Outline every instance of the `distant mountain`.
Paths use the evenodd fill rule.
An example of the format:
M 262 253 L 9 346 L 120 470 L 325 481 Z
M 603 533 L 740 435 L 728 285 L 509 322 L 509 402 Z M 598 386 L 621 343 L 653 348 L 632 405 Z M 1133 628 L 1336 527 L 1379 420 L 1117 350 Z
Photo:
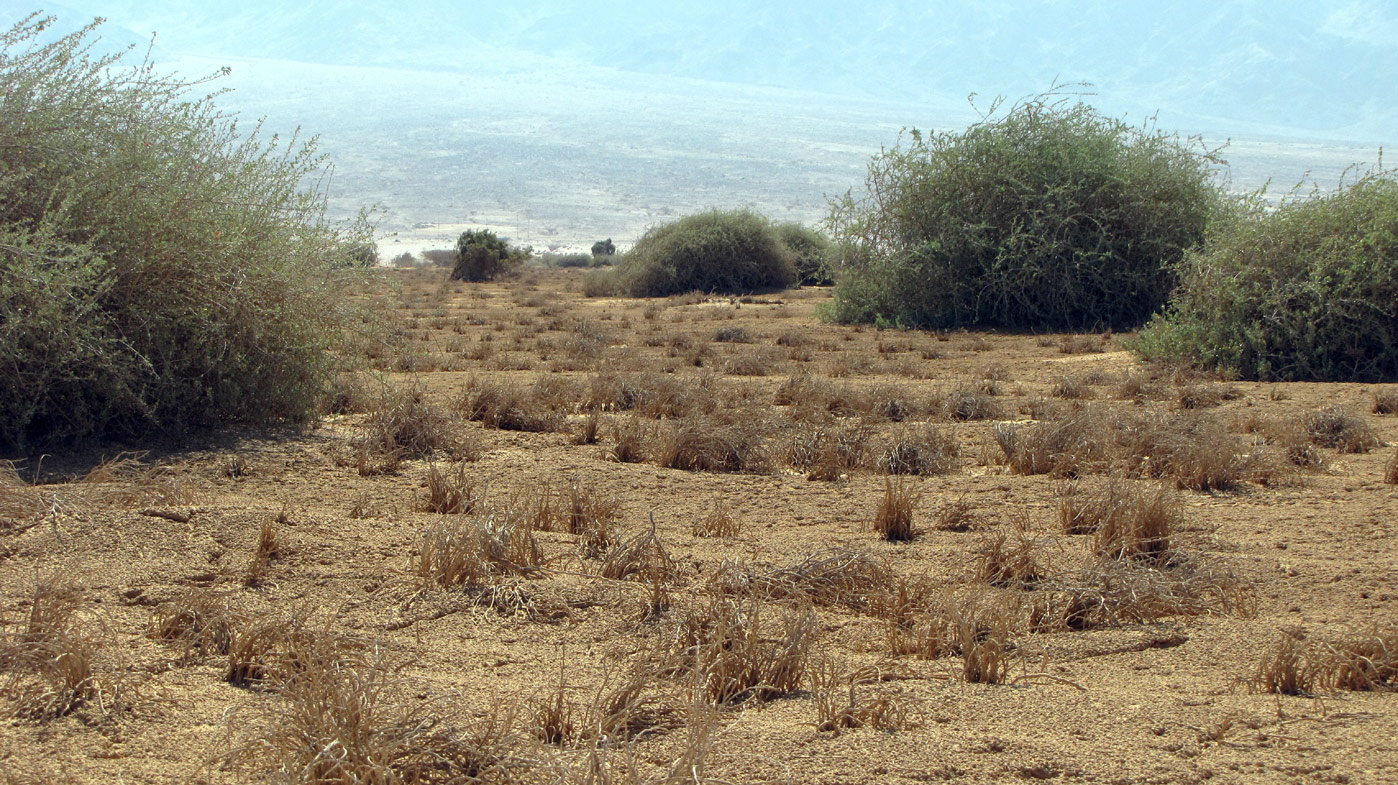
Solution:
M 729 0 L 680 5 L 644 0 L 593 0 L 589 2 L 370 2 L 244 0 L 236 6 L 112 0 L 67 0 L 70 6 L 90 15 L 98 11 L 141 36 L 159 30 L 161 44 L 176 52 L 485 73 L 576 65 L 884 99 L 945 102 L 974 93 L 1018 97 L 1038 92 L 1055 82 L 1092 82 L 1105 112 L 1143 117 L 1160 110 L 1171 125 L 1218 131 L 1241 125 L 1253 133 L 1305 134 L 1379 142 L 1394 138 L 1398 117 L 1398 15 L 1386 0 L 1327 3 L 1278 3 L 1273 0 L 1190 1 L 1148 4 L 1113 0 L 986 0 L 980 3 L 782 0 L 754 4 Z

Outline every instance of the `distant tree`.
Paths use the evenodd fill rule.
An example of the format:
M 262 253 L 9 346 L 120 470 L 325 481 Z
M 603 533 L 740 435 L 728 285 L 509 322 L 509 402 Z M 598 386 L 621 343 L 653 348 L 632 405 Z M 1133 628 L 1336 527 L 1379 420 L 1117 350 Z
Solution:
M 421 252 L 422 258 L 432 265 L 439 267 L 454 267 L 457 256 L 457 250 L 450 248 L 444 249 L 428 249 Z
M 615 255 L 617 251 L 616 247 L 611 238 L 605 240 L 596 242 L 591 246 L 591 252 L 594 257 L 603 256 L 610 256 Z
M 348 246 L 341 251 L 341 255 L 334 261 L 333 266 L 368 268 L 376 267 L 379 262 L 379 256 L 376 244 L 368 242 L 364 243 L 358 243 Z
M 392 258 L 392 265 L 396 268 L 410 268 L 416 266 L 417 260 L 413 253 L 409 252 L 404 252 Z
M 528 250 L 512 250 L 505 241 L 489 230 L 468 230 L 460 235 L 457 242 L 455 266 L 451 275 L 451 280 L 482 281 L 492 280 L 518 266 L 530 255 Z

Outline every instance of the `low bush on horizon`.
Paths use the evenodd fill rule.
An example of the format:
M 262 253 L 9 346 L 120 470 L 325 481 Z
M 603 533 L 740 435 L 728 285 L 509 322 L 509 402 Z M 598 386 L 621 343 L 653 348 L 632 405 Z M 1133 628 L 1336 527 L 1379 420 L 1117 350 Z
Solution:
M 1056 329 L 1138 326 L 1163 307 L 1177 279 L 1173 264 L 1204 239 L 1206 226 L 1223 201 L 1211 169 L 1221 162 L 1215 154 L 1145 125 L 1139 129 L 1103 115 L 1060 88 L 1019 102 L 997 116 L 998 103 L 977 123 L 962 132 L 923 134 L 913 129 L 910 144 L 883 151 L 870 162 L 865 197 L 848 194 L 834 201 L 829 222 L 842 253 L 832 316 L 839 321 L 926 328 L 969 326 Z
M 1288 199 L 1273 211 L 1256 198 L 1212 230 L 1206 248 L 1188 254 L 1176 265 L 1181 281 L 1166 312 L 1153 319 L 1131 347 L 1143 358 L 1176 362 L 1264 381 L 1343 381 L 1366 382 L 1398 379 L 1398 209 L 1398 179 L 1392 171 L 1372 172 L 1334 193 L 1313 192 Z
M 218 76 L 193 80 L 158 73 L 150 61 L 124 67 L 122 55 L 92 55 L 98 23 L 48 43 L 41 43 L 51 20 L 33 14 L 0 35 L 0 268 L 0 452 L 25 452 L 76 439 L 135 437 L 184 431 L 228 421 L 301 423 L 311 419 L 334 368 L 327 350 L 338 344 L 344 319 L 337 268 L 362 267 L 369 244 L 367 223 L 338 227 L 325 220 L 325 193 L 311 185 L 326 168 L 313 140 L 263 138 L 260 126 L 242 128 L 207 97 L 190 99 Z
M 588 296 L 619 295 L 638 297 L 661 297 L 692 292 L 738 294 L 788 287 L 797 281 L 796 254 L 787 245 L 767 218 L 747 210 L 712 210 L 683 218 L 648 230 L 612 270 L 593 273 L 584 288 Z
M 459 236 L 456 247 L 454 268 L 449 279 L 475 282 L 488 281 L 519 268 L 532 254 L 530 249 L 511 248 L 506 241 L 489 230 L 467 230 Z

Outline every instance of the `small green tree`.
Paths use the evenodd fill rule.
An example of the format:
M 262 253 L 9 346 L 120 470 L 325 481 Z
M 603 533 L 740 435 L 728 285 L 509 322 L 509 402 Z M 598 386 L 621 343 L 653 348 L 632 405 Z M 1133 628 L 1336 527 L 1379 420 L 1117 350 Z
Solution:
M 605 240 L 599 241 L 593 244 L 591 248 L 591 253 L 593 257 L 608 256 L 614 256 L 618 250 L 610 237 Z
M 1189 146 L 1177 137 L 1103 117 L 1091 107 L 1057 90 L 1022 101 L 1000 116 L 994 106 L 984 120 L 959 133 L 911 134 L 911 143 L 876 155 L 869 165 L 866 195 L 858 200 L 849 194 L 834 202 L 829 221 L 841 249 L 834 316 L 844 321 L 875 321 L 913 327 L 990 326 L 1069 329 L 1140 325 L 1163 305 L 1176 281 L 1174 262 L 1203 240 L 1205 228 L 1221 201 L 1221 189 L 1213 182 L 1213 167 L 1220 162 L 1213 152 Z
M 331 271 L 361 258 L 353 249 L 371 248 L 367 223 L 338 228 L 324 220 L 325 194 L 305 187 L 325 167 L 312 142 L 260 138 L 260 128 L 243 130 L 207 98 L 191 100 L 185 96 L 210 80 L 187 81 L 159 74 L 149 62 L 124 68 L 121 55 L 89 56 L 97 23 L 49 44 L 38 43 L 50 20 L 34 15 L 0 33 L 0 451 L 21 451 L 87 437 L 127 438 L 230 421 L 299 422 L 311 419 L 333 368 L 328 350 L 340 340 L 345 311 L 339 292 L 343 274 Z
M 594 272 L 584 288 L 588 294 L 617 293 L 639 297 L 662 296 L 693 291 L 716 293 L 740 293 L 786 287 L 796 282 L 795 254 L 780 238 L 776 230 L 767 218 L 747 210 L 713 210 L 684 217 L 651 229 L 642 236 L 614 270 Z
M 491 230 L 467 230 L 461 234 L 457 241 L 455 265 L 450 279 L 478 282 L 491 280 L 516 268 L 528 257 L 528 251 L 513 250 Z
M 1267 209 L 1259 198 L 1244 203 L 1232 218 L 1217 223 L 1204 249 L 1189 254 L 1177 265 L 1181 281 L 1166 312 L 1152 321 L 1132 345 L 1143 358 L 1180 362 L 1262 380 L 1377 382 L 1398 380 L 1398 175 L 1379 170 L 1334 193 L 1315 192 L 1285 200 L 1277 209 Z

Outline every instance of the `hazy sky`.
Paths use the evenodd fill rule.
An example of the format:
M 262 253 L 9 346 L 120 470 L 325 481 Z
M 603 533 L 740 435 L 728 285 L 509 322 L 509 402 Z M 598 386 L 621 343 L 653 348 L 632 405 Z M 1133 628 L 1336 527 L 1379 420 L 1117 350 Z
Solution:
M 1118 0 L 937 2 L 786 0 L 756 4 L 731 0 L 674 3 L 634 0 L 599 2 L 368 2 L 249 0 L 238 3 L 69 0 L 48 10 L 77 20 L 99 14 L 141 36 L 158 30 L 160 47 L 175 52 L 475 72 L 491 69 L 612 68 L 648 74 L 766 85 L 855 97 L 961 102 L 969 93 L 1016 98 L 1043 90 L 1055 80 L 1092 82 L 1105 112 L 1142 116 L 1158 112 L 1175 127 L 1260 133 L 1295 133 L 1378 143 L 1391 140 L 1398 115 L 1398 2 L 1374 0 L 1308 3 L 1267 0 L 1124 2 Z M 0 0 L 13 18 L 31 5 Z

